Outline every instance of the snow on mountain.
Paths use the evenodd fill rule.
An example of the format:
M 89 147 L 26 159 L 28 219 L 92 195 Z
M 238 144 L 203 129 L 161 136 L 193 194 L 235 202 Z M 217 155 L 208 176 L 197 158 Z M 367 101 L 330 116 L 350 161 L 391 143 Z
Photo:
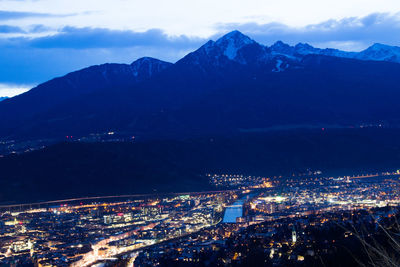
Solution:
M 301 59 L 303 56 L 312 54 L 313 55 L 321 55 L 339 57 L 346 58 L 350 58 L 362 60 L 385 61 L 395 62 L 400 63 L 400 47 L 384 45 L 382 44 L 375 44 L 368 48 L 360 52 L 348 52 L 330 48 L 320 49 L 322 48 L 316 48 L 306 43 L 299 43 L 295 46 L 291 46 L 282 42 L 283 41 L 279 41 L 270 46 L 269 48 L 273 54 L 282 55 L 293 58 Z
M 118 80 L 123 81 L 127 79 L 138 82 L 149 78 L 153 76 L 153 74 L 158 73 L 168 67 L 172 65 L 172 63 L 165 62 L 160 60 L 148 57 L 144 57 L 137 60 L 130 64 L 121 64 L 109 63 L 98 65 L 93 66 L 74 72 L 76 74 L 70 77 L 69 82 L 74 86 L 76 78 L 80 82 L 80 77 L 89 75 L 93 76 L 100 74 L 106 83 L 112 83 L 112 81 Z
M 233 31 L 223 36 L 214 43 L 223 51 L 223 54 L 231 60 L 234 60 L 237 56 L 238 51 L 244 47 L 248 45 L 256 43 L 247 36 L 238 31 Z
M 290 58 L 300 60 L 303 56 L 312 54 L 313 55 L 321 55 L 341 57 L 352 57 L 352 52 L 346 52 L 335 49 L 329 49 L 331 48 L 324 49 L 316 48 L 306 43 L 299 43 L 295 46 L 291 46 L 281 41 L 278 41 L 271 46 L 269 48 L 273 54 L 279 55 L 286 56 Z
M 363 60 L 368 60 L 385 61 L 396 62 L 400 63 L 400 47 L 392 46 L 377 43 L 358 53 L 357 54 L 355 58 Z
M 276 65 L 270 70 L 282 72 L 290 66 L 294 67 L 295 63 L 300 63 L 305 55 L 320 55 L 363 60 L 386 61 L 396 62 L 400 63 L 400 47 L 396 47 L 376 44 L 365 50 L 360 52 L 348 52 L 330 48 L 323 49 L 314 47 L 306 43 L 302 43 L 292 46 L 281 41 L 277 41 L 270 47 L 261 45 L 239 31 L 235 30 L 223 36 L 215 41 L 210 40 L 197 50 L 188 55 L 180 61 L 203 66 L 207 65 L 218 66 L 223 66 L 230 61 L 234 61 L 241 64 L 258 63 L 263 64 L 269 62 Z M 277 59 L 282 61 L 281 67 L 276 67 Z
M 195 51 L 189 54 L 178 62 L 181 63 L 186 63 L 205 66 L 206 65 L 219 66 L 223 66 L 230 61 L 234 61 L 241 64 L 246 64 L 254 60 L 261 60 L 267 55 L 266 48 L 238 31 L 233 31 L 223 36 L 216 41 L 211 40 Z
M 277 55 L 293 56 L 295 53 L 295 48 L 281 41 L 277 41 L 270 47 L 269 47 L 272 53 L 272 54 Z
M 158 73 L 165 69 L 166 68 L 172 65 L 172 63 L 165 62 L 154 58 L 148 57 L 143 57 L 133 62 L 130 66 L 131 69 L 134 76 L 136 77 L 140 76 L 141 80 L 151 77 L 154 73 Z
M 298 53 L 303 55 L 310 54 L 318 53 L 318 49 L 317 49 L 306 43 L 299 43 L 295 46 L 294 47 L 294 51 L 296 51 Z
M 272 71 L 275 72 L 279 72 L 283 71 L 282 66 L 283 61 L 281 59 L 277 59 L 275 67 Z

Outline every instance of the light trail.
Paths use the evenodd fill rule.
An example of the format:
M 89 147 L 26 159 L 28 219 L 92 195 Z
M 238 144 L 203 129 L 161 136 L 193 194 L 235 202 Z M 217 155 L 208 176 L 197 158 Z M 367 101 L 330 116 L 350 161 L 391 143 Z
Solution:
M 30 206 L 36 206 L 54 204 L 58 204 L 81 201 L 92 200 L 120 198 L 147 198 L 160 196 L 183 195 L 193 195 L 212 194 L 216 194 L 220 193 L 240 191 L 239 189 L 230 189 L 228 190 L 211 191 L 189 192 L 178 192 L 150 194 L 136 194 L 126 195 L 104 196 L 84 197 L 78 198 L 74 198 L 59 200 L 48 201 L 29 203 L 16 204 L 4 205 L 0 205 L 0 209 L 19 208 Z

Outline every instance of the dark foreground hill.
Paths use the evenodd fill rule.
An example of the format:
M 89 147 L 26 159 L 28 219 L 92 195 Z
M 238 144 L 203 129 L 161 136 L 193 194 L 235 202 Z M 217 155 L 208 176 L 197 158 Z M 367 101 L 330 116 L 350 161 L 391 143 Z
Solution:
M 339 174 L 337 175 L 400 169 L 400 130 L 392 129 L 353 129 L 329 130 L 320 130 L 243 134 L 227 137 L 212 137 L 179 141 L 153 141 L 138 143 L 65 143 L 55 145 L 39 151 L 0 158 L 0 202 L 26 202 L 74 197 L 121 194 L 210 190 L 205 173 L 222 173 L 260 175 L 286 175 L 312 170 L 321 170 L 325 174 Z

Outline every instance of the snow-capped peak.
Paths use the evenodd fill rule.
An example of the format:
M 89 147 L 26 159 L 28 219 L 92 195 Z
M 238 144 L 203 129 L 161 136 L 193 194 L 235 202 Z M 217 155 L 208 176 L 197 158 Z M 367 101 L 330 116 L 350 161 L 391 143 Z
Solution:
M 389 61 L 396 62 L 400 62 L 400 47 L 395 46 L 391 46 L 378 43 L 376 43 L 364 50 L 358 53 L 357 58 L 359 59 L 368 60 Z
M 304 55 L 308 54 L 312 54 L 317 52 L 317 49 L 316 49 L 312 46 L 306 43 L 298 43 L 294 48 L 296 52 L 296 53 Z
M 227 41 L 233 41 L 238 44 L 250 44 L 255 42 L 250 38 L 239 31 L 237 29 L 226 34 L 220 38 L 215 42 L 218 44 L 220 44 Z
M 368 48 L 366 49 L 369 50 L 391 50 L 396 47 L 391 46 L 379 43 L 376 43 L 374 44 Z
M 299 43 L 295 45 L 295 48 L 300 49 L 313 49 L 315 48 L 307 43 Z
M 267 50 L 265 47 L 259 44 L 247 36 L 237 31 L 233 31 L 214 41 L 210 40 L 198 49 L 195 51 L 189 54 L 178 62 L 193 63 L 197 65 L 208 64 L 216 66 L 221 66 L 231 61 L 242 64 L 247 64 L 251 62 L 260 62 L 269 57 Z
M 361 52 L 373 52 L 386 53 L 392 53 L 396 54 L 400 52 L 400 47 L 394 46 L 385 45 L 385 44 L 376 43 L 374 44 L 365 50 Z
M 179 62 L 189 62 L 201 65 L 202 64 L 220 65 L 226 63 L 226 59 L 242 64 L 266 62 L 277 57 L 284 57 L 293 61 L 301 62 L 306 55 L 316 55 L 364 60 L 384 61 L 388 61 L 400 63 L 400 47 L 379 44 L 375 44 L 363 51 L 359 52 L 350 52 L 329 48 L 318 48 L 306 43 L 302 43 L 292 46 L 281 41 L 277 41 L 273 45 L 269 47 L 259 44 L 247 36 L 236 30 L 223 36 L 216 41 L 209 41 L 196 51 L 191 53 Z
M 280 40 L 279 40 L 275 42 L 271 47 L 277 48 L 288 47 L 289 47 L 289 45 Z
M 245 46 L 251 44 L 255 43 L 255 41 L 254 41 L 247 36 L 238 31 L 235 30 L 225 35 L 216 41 L 215 44 L 222 49 L 225 56 L 232 60 L 236 57 L 238 50 L 239 50 Z
M 130 66 L 133 74 L 136 77 L 140 75 L 145 76 L 151 77 L 154 73 L 158 73 L 172 64 L 167 62 L 162 61 L 154 58 L 148 57 L 142 57 L 133 62 Z
M 289 55 L 290 56 L 294 54 L 294 47 L 291 46 L 279 40 L 280 41 L 275 42 L 270 48 L 273 54 L 285 55 Z
M 165 62 L 164 62 L 155 58 L 149 57 L 143 57 L 141 58 L 140 58 L 131 63 L 131 65 L 135 65 L 139 66 L 145 64 L 154 64 L 167 63 Z

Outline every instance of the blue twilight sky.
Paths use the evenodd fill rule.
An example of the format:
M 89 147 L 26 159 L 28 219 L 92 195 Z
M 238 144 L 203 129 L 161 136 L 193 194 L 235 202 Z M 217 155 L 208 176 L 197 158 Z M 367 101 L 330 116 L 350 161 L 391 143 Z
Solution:
M 129 63 L 143 56 L 150 56 L 173 62 L 200 46 L 209 39 L 215 39 L 227 32 L 237 29 L 263 44 L 270 45 L 279 39 L 292 45 L 298 42 L 307 42 L 318 47 L 331 47 L 346 50 L 359 51 L 376 42 L 400 46 L 400 0 L 245 0 L 71 0 L 0 0 L 0 96 L 13 96 L 47 80 L 90 65 L 108 62 Z

